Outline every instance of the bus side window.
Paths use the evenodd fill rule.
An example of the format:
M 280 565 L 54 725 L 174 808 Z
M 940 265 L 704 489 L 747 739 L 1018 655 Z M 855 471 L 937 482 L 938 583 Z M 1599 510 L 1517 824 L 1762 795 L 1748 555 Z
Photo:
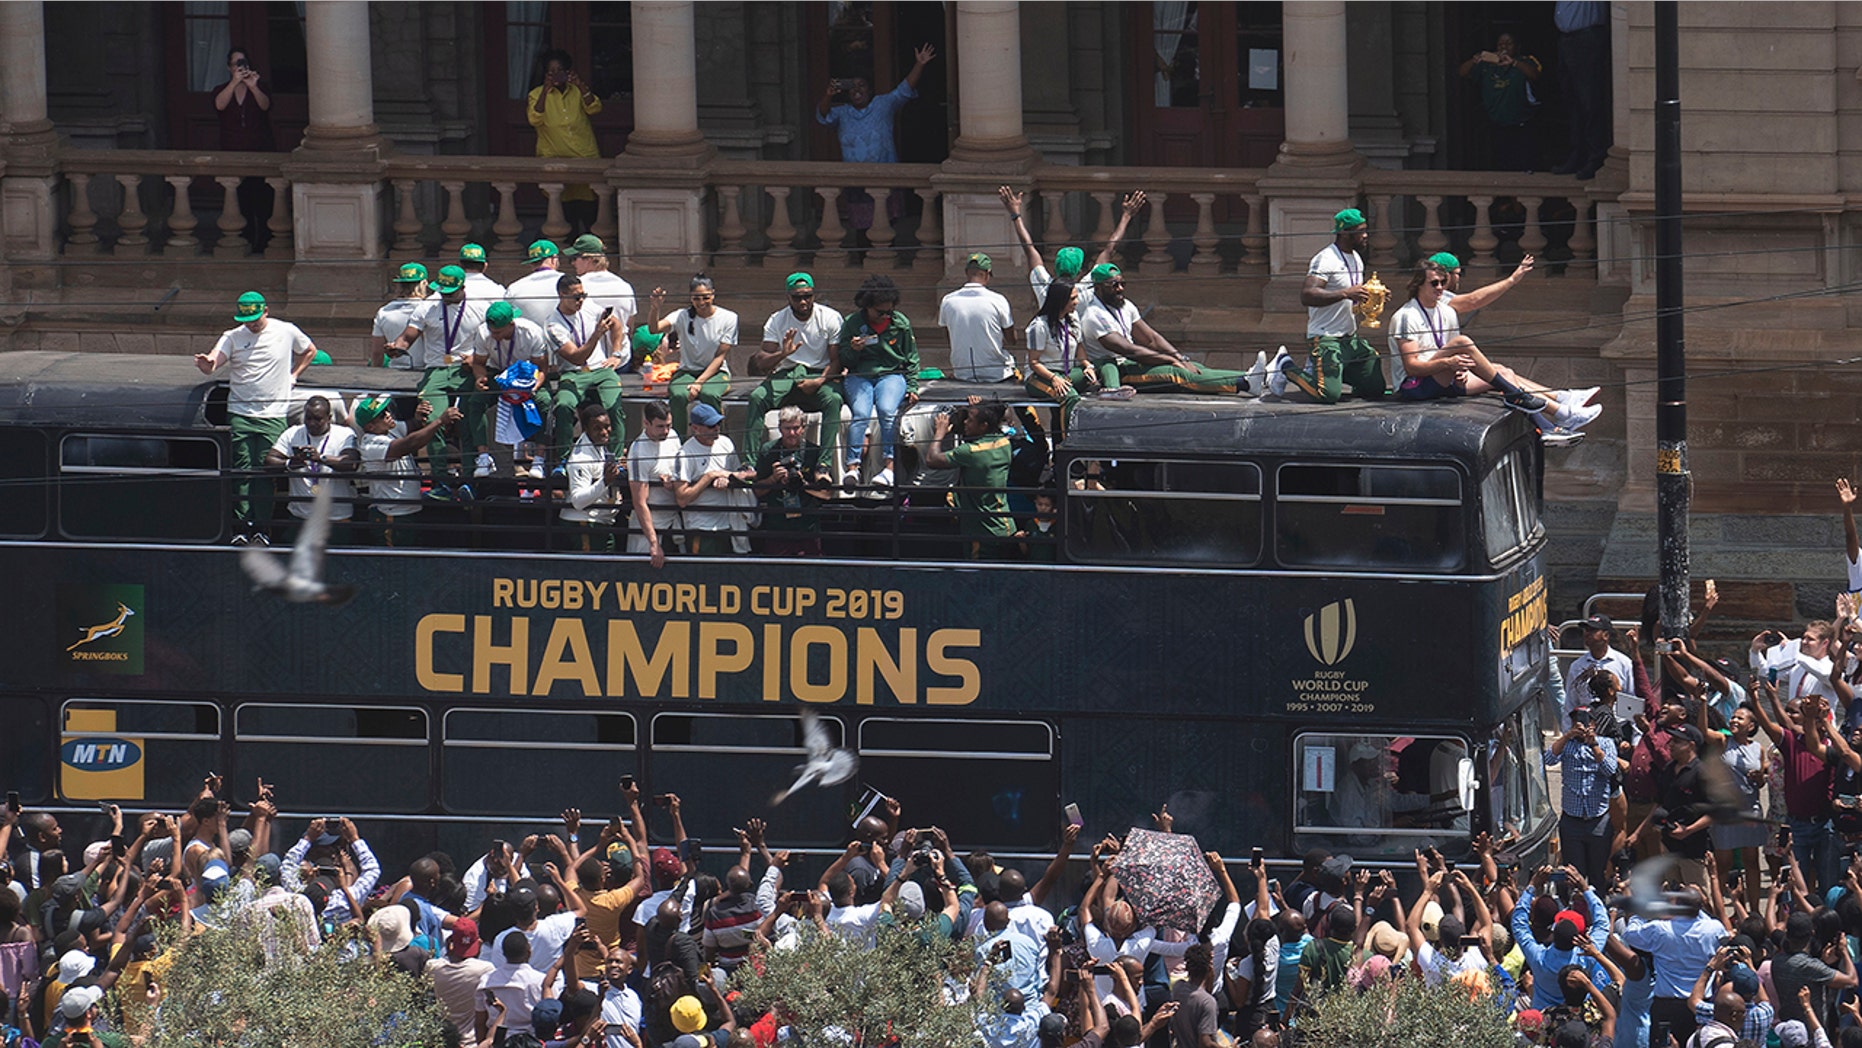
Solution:
M 1436 571 L 1458 570 L 1466 561 L 1460 476 L 1446 466 L 1416 466 L 1288 463 L 1278 468 L 1276 500 L 1276 556 L 1283 566 L 1352 570 L 1397 569 Z
M 457 708 L 448 710 L 443 717 L 441 800 L 447 811 L 484 815 L 509 815 L 549 821 L 566 808 L 580 806 L 589 800 L 591 787 L 635 770 L 635 719 L 624 713 L 520 709 L 516 710 Z
M 1249 462 L 1119 458 L 1073 460 L 1068 469 L 1066 542 L 1070 559 L 1081 562 L 1124 564 L 1170 563 L 1241 567 L 1259 562 L 1262 538 L 1261 482 L 1259 467 Z
M 1470 813 L 1461 806 L 1458 785 L 1462 759 L 1468 755 L 1467 741 L 1455 736 L 1400 736 L 1329 734 L 1304 734 L 1295 739 L 1294 825 L 1296 849 L 1320 846 L 1351 849 L 1353 853 L 1401 855 L 1426 844 L 1460 847 L 1470 832 Z

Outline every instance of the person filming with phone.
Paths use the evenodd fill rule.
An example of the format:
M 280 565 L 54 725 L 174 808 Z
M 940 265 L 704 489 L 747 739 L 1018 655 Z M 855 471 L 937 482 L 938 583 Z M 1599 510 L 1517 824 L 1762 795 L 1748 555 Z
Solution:
M 573 59 L 565 50 L 552 49 L 543 53 L 543 82 L 528 93 L 526 116 L 537 134 L 536 156 L 555 158 L 596 158 L 600 155 L 591 118 L 602 112 L 603 105 L 599 95 L 573 70 Z M 564 187 L 562 198 L 563 215 L 570 222 L 572 238 L 588 231 L 593 225 L 597 209 L 596 199 L 588 184 L 572 184 Z
M 269 112 L 272 102 L 270 92 L 259 72 L 254 69 L 245 48 L 233 47 L 227 55 L 228 81 L 215 90 L 214 103 L 218 118 L 220 135 L 219 148 L 226 151 L 271 152 L 277 150 Z M 241 179 L 237 192 L 238 206 L 245 221 L 244 236 L 255 252 L 262 252 L 270 238 L 269 221 L 273 212 L 274 190 L 262 177 L 248 176 Z

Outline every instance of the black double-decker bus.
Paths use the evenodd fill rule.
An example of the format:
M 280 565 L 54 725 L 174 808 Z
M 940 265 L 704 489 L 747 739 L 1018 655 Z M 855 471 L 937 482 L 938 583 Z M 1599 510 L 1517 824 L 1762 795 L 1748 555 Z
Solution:
M 1005 857 L 1051 854 L 1067 802 L 1080 805 L 1089 837 L 1145 824 L 1161 802 L 1207 847 L 1238 856 L 1257 843 L 1282 859 L 1319 845 L 1396 863 L 1426 840 L 1455 855 L 1482 829 L 1535 854 L 1554 827 L 1540 760 L 1546 617 L 1539 439 L 1528 421 L 1490 399 L 1329 406 L 1167 395 L 1083 404 L 1054 459 L 1059 508 L 1052 562 L 962 561 L 945 494 L 920 470 L 888 499 L 830 503 L 821 558 L 673 558 L 659 571 L 637 556 L 551 551 L 560 492 L 426 506 L 421 548 L 332 548 L 326 575 L 360 589 L 347 607 L 288 604 L 253 592 L 233 547 L 225 386 L 179 359 L 17 352 L 0 356 L 0 570 L 11 584 L 8 654 L 0 669 L 0 778 L 32 808 L 87 809 L 98 799 L 177 807 L 215 770 L 243 797 L 257 775 L 276 785 L 287 816 L 354 816 L 390 865 L 437 847 L 468 855 L 490 837 L 544 830 L 564 806 L 611 807 L 620 773 L 686 799 L 688 833 L 721 844 L 751 814 L 768 818 L 772 840 L 795 849 L 835 849 L 863 783 L 937 816 L 954 841 Z M 765 807 L 801 756 L 798 711 L 807 706 L 862 760 L 856 780 Z M 411 409 L 412 377 L 375 369 L 312 367 L 301 385 L 343 394 L 384 389 Z M 927 412 L 976 391 L 935 381 L 924 390 Z

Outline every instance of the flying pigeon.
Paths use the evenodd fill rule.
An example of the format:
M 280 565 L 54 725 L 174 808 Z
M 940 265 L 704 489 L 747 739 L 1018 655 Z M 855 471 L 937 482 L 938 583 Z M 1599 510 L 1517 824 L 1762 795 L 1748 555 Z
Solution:
M 349 585 L 330 586 L 322 580 L 324 554 L 331 527 L 332 489 L 330 485 L 318 485 L 310 518 L 305 520 L 287 566 L 283 556 L 250 545 L 242 551 L 241 564 L 254 583 L 254 591 L 268 591 L 291 603 L 319 603 L 339 606 L 348 602 L 355 594 L 356 587 Z
M 1690 916 L 1698 911 L 1699 897 L 1688 892 L 1672 892 L 1665 890 L 1665 879 L 1680 866 L 1678 857 L 1671 854 L 1661 854 L 1638 863 L 1628 875 L 1628 895 L 1611 898 L 1611 905 L 1624 909 L 1647 920 L 1661 920 L 1682 916 Z
M 795 792 L 808 785 L 830 786 L 845 782 L 857 772 L 858 759 L 849 749 L 833 747 L 828 733 L 813 710 L 805 707 L 801 712 L 804 745 L 807 753 L 807 761 L 795 767 L 796 778 L 790 786 L 774 795 L 771 801 L 772 807 L 780 804 Z

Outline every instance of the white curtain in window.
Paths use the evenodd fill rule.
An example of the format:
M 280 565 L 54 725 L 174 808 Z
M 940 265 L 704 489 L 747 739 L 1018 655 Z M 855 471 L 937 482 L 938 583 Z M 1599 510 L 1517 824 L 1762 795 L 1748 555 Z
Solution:
M 226 55 L 232 44 L 230 38 L 230 5 L 226 2 L 194 2 L 184 2 L 184 24 L 187 34 L 186 48 L 188 89 L 192 91 L 212 91 L 227 82 Z
M 530 79 L 540 51 L 545 47 L 548 17 L 547 2 L 520 0 L 506 0 L 507 38 L 507 71 L 508 97 L 515 100 L 526 98 L 532 84 Z
M 1159 68 L 1154 74 L 1154 104 L 1160 108 L 1170 107 L 1172 99 L 1172 76 L 1166 71 L 1173 63 L 1182 42 L 1182 33 L 1189 30 L 1194 3 L 1157 0 L 1153 3 L 1154 21 L 1154 46 L 1157 52 Z

